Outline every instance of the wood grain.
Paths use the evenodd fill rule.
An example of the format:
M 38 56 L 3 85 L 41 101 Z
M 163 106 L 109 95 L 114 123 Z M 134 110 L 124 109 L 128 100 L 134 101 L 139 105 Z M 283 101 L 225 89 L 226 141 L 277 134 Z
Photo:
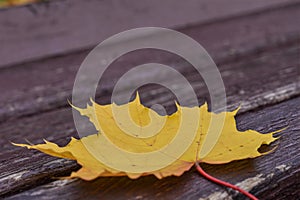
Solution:
M 51 181 L 51 177 L 68 173 L 77 166 L 74 162 L 69 162 L 62 168 L 61 160 L 42 155 L 33 151 L 17 148 L 12 146 L 9 142 L 10 141 L 23 143 L 25 138 L 34 143 L 40 143 L 44 137 L 48 140 L 57 142 L 62 145 L 67 143 L 71 136 L 77 136 L 74 127 L 73 120 L 70 107 L 59 109 L 30 116 L 9 120 L 0 124 L 1 136 L 0 144 L 2 147 L 2 151 L 0 155 L 1 165 L 0 170 L 7 172 L 0 177 L 1 194 L 5 194 L 15 192 L 21 189 L 32 187 L 39 183 L 39 184 Z M 228 99 L 231 106 L 237 105 L 241 102 L 252 102 L 249 104 L 242 104 L 241 113 L 258 107 L 276 103 L 278 99 L 271 97 L 273 96 L 283 95 L 283 99 L 279 100 L 280 101 L 288 99 L 298 95 L 299 82 L 296 82 L 299 72 L 299 62 L 298 57 L 299 47 L 296 45 L 279 49 L 275 49 L 253 56 L 247 57 L 247 60 L 237 62 L 233 64 L 224 65 L 222 72 L 228 95 Z M 174 108 L 173 97 L 166 89 L 149 86 L 144 88 L 141 92 L 142 102 L 149 106 L 155 103 L 159 103 L 165 106 L 168 111 L 172 112 Z M 193 78 L 193 73 L 186 77 L 189 77 L 199 96 L 200 100 L 207 99 L 207 93 L 203 84 L 199 84 L 198 79 Z M 13 175 L 25 173 L 22 179 L 16 179 Z M 104 98 L 105 102 L 109 99 L 109 95 Z
M 294 45 L 299 43 L 299 15 L 300 5 L 296 6 L 272 10 L 264 13 L 258 13 L 250 17 L 244 17 L 234 18 L 214 23 L 196 26 L 187 27 L 179 30 L 193 38 L 203 45 L 211 55 L 222 71 L 222 65 L 229 62 L 233 63 L 250 56 L 255 56 L 269 49 L 279 49 L 290 44 Z M 0 69 L 0 112 L 0 121 L 16 118 L 67 106 L 66 99 L 70 99 L 70 96 L 76 73 L 81 63 L 89 51 L 79 52 L 62 56 Z M 111 91 L 114 84 L 120 75 L 137 64 L 148 62 L 154 62 L 163 63 L 175 67 L 181 71 L 186 70 L 186 65 L 180 64 L 178 58 L 159 51 L 142 51 L 121 58 L 109 67 L 110 71 L 103 79 L 99 94 L 105 96 L 107 91 Z
M 32 21 L 33 30 L 41 33 L 40 41 L 33 39 L 30 31 L 28 32 L 29 43 L 21 43 L 18 49 L 27 48 L 30 42 L 38 42 L 46 48 L 38 54 L 39 45 L 20 56 L 20 60 L 32 59 L 31 55 L 43 56 L 52 55 L 59 41 L 67 49 L 60 49 L 66 54 L 17 65 L 13 65 L 0 68 L 0 143 L 1 147 L 0 158 L 0 196 L 12 199 L 80 199 L 85 198 L 100 199 L 197 199 L 202 198 L 219 199 L 223 198 L 244 199 L 240 195 L 217 186 L 201 178 L 194 169 L 180 177 L 174 177 L 158 180 L 151 176 L 133 181 L 125 177 L 119 178 L 103 178 L 90 182 L 57 180 L 52 177 L 64 176 L 80 167 L 76 162 L 50 157 L 36 151 L 31 151 L 11 146 L 10 141 L 23 143 L 26 138 L 33 143 L 42 143 L 42 137 L 64 146 L 72 136 L 77 136 L 73 121 L 71 110 L 66 101 L 70 96 L 76 72 L 90 49 L 82 50 L 83 44 L 87 44 L 96 38 L 92 36 L 86 40 L 80 41 L 73 46 L 69 46 L 68 39 L 81 38 L 84 31 L 70 37 L 59 32 L 65 21 L 76 10 L 82 1 L 66 1 L 62 3 L 54 1 L 49 4 L 49 10 L 41 11 L 46 15 Z M 236 161 L 226 165 L 203 165 L 206 171 L 218 177 L 244 187 L 262 199 L 299 199 L 299 170 L 300 154 L 299 150 L 300 80 L 300 38 L 299 15 L 300 5 L 295 1 L 270 1 L 264 0 L 250 6 L 246 2 L 237 1 L 236 7 L 231 8 L 226 4 L 223 12 L 219 0 L 215 0 L 217 7 L 209 7 L 199 15 L 204 15 L 206 11 L 212 13 L 195 24 L 179 28 L 178 30 L 192 37 L 205 47 L 217 63 L 225 84 L 229 109 L 234 108 L 241 104 L 242 108 L 237 118 L 239 130 L 253 129 L 264 132 L 276 130 L 288 126 L 282 135 L 276 152 L 253 160 Z M 174 55 L 159 51 L 147 50 L 130 54 L 120 58 L 109 67 L 98 89 L 97 101 L 101 103 L 109 103 L 113 86 L 122 74 L 136 65 L 149 62 L 156 62 L 170 65 L 186 76 L 196 92 L 200 103 L 210 100 L 205 84 L 188 63 Z M 175 112 L 174 96 L 165 88 L 153 84 L 139 88 L 143 104 L 150 106 L 157 103 L 163 105 L 169 113 Z M 66 5 L 71 7 L 62 24 L 57 22 L 58 29 L 43 35 L 52 22 L 47 14 L 56 5 Z M 87 6 L 100 5 L 106 2 L 91 0 Z M 179 16 L 175 21 L 185 24 L 187 19 Z M 77 44 L 80 51 L 67 54 L 68 50 L 74 50 Z M 70 25 L 70 30 L 86 19 Z M 15 55 L 19 55 L 21 51 L 3 61 L 13 60 Z M 24 33 L 10 36 L 12 40 Z M 38 27 L 37 24 L 47 22 L 45 26 Z M 8 20 L 1 17 L 4 11 L 0 11 L 0 20 Z M 198 14 L 193 17 L 189 20 L 198 20 Z M 65 11 L 64 7 L 54 12 L 54 13 Z M 26 7 L 18 8 L 27 13 Z M 53 46 L 49 48 L 48 44 L 54 41 Z M 161 23 L 172 23 L 167 19 Z M 146 76 L 155 76 L 155 73 L 150 73 Z M 12 20 L 21 19 L 19 15 Z M 11 30 L 21 29 L 13 26 Z M 186 94 L 183 87 L 180 92 Z M 6 12 L 16 13 L 7 9 Z M 104 34 L 110 34 L 110 29 Z M 1 40 L 3 30 L 0 30 Z M 45 6 L 40 4 L 37 8 Z M 208 1 L 203 1 L 205 6 Z M 37 16 L 43 15 L 37 12 Z
M 300 65 L 299 56 L 300 47 L 297 44 L 272 50 L 256 55 L 249 56 L 246 60 L 222 65 L 221 72 L 226 89 L 229 108 L 234 108 L 242 104 L 241 113 L 258 107 L 276 103 L 290 98 L 299 95 L 299 90 L 300 84 L 299 77 L 300 73 L 298 69 Z M 60 136 L 66 132 L 74 132 L 74 126 L 72 121 L 71 108 L 69 106 L 63 108 L 20 118 L 8 120 L 0 124 L 1 135 L 0 144 L 3 150 L 0 154 L 5 154 L 5 151 L 11 149 L 10 141 L 22 142 L 24 138 L 34 142 L 38 138 L 45 138 L 51 140 Z M 150 108 L 154 104 L 160 104 L 166 107 L 167 111 L 170 113 L 174 112 L 175 107 L 174 102 L 175 97 L 166 89 L 162 87 L 153 85 L 149 85 L 140 89 L 140 93 L 143 103 Z M 199 78 L 197 74 L 187 72 L 186 76 L 195 90 L 201 105 L 205 101 L 209 101 L 209 94 L 203 81 Z M 111 91 L 107 91 L 105 95 L 101 96 L 98 101 L 104 103 L 109 103 Z M 185 94 L 185 89 L 181 88 L 180 92 Z M 191 97 L 186 96 L 186 101 Z M 183 68 L 186 64 L 182 63 Z
M 238 126 L 240 130 L 253 129 L 265 132 L 275 131 L 288 125 L 287 129 L 280 133 L 281 137 L 276 151 L 268 155 L 254 159 L 233 162 L 225 165 L 203 165 L 204 169 L 209 173 L 217 177 L 238 185 L 250 191 L 261 199 L 285 199 L 283 198 L 295 199 L 299 198 L 299 193 L 300 157 L 299 146 L 300 136 L 299 132 L 300 128 L 298 121 L 300 114 L 300 97 L 272 106 L 253 112 L 249 112 L 237 117 Z M 48 199 L 80 199 L 84 198 L 95 199 L 187 199 L 197 199 L 201 198 L 220 199 L 228 198 L 239 199 L 245 198 L 233 192 L 217 186 L 200 177 L 194 169 L 179 177 L 171 177 L 160 180 L 158 180 L 152 176 L 144 177 L 137 180 L 131 180 L 125 177 L 107 178 L 100 178 L 91 182 L 87 182 L 79 180 L 72 180 L 56 181 L 12 196 L 7 199 L 39 199 L 44 197 Z

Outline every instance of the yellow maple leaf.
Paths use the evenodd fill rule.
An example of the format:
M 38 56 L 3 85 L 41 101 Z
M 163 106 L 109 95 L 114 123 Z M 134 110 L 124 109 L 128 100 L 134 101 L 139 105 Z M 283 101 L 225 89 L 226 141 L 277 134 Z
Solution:
M 55 144 L 45 140 L 45 144 L 32 145 L 22 144 L 13 144 L 31 149 L 36 149 L 50 155 L 62 158 L 75 160 L 83 167 L 70 175 L 71 178 L 76 177 L 86 180 L 92 180 L 101 176 L 123 176 L 127 175 L 131 178 L 137 178 L 143 175 L 148 175 L 152 174 L 159 178 L 174 175 L 179 176 L 192 167 L 197 162 L 202 162 L 214 164 L 226 163 L 236 160 L 256 157 L 264 154 L 258 152 L 258 148 L 263 144 L 269 144 L 277 139 L 272 135 L 276 132 L 266 134 L 262 134 L 253 130 L 249 130 L 242 132 L 238 131 L 236 127 L 235 116 L 238 110 L 231 112 L 225 112 L 217 113 L 208 112 L 207 104 L 197 107 L 182 107 L 177 104 L 177 111 L 171 115 L 167 115 L 163 116 L 148 108 L 142 105 L 137 93 L 135 100 L 124 105 L 118 105 L 114 104 L 106 105 L 100 105 L 94 102 L 85 109 L 73 107 L 80 112 L 81 115 L 87 116 L 97 129 L 98 133 L 81 138 L 80 140 L 72 138 L 69 144 L 64 147 L 60 147 Z M 221 132 L 219 137 L 212 149 L 207 154 L 201 154 L 212 119 L 220 122 Z M 185 149 L 181 143 L 187 143 L 188 140 L 192 140 Z M 184 119 L 187 123 L 183 124 L 180 122 Z M 193 127 L 196 121 L 197 126 Z M 221 122 L 224 118 L 224 123 Z

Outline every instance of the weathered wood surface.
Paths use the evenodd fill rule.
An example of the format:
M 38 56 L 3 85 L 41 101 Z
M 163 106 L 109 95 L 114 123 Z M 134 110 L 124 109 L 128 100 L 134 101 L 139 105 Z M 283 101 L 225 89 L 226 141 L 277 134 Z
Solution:
M 274 131 L 288 126 L 288 128 L 279 134 L 281 137 L 276 151 L 268 155 L 251 160 L 236 161 L 225 165 L 203 165 L 204 169 L 211 174 L 217 177 L 231 182 L 251 191 L 255 195 L 262 199 L 299 199 L 299 195 L 300 183 L 299 179 L 300 173 L 300 157 L 299 146 L 300 136 L 299 132 L 300 128 L 299 120 L 300 116 L 300 97 L 282 103 L 259 110 L 241 115 L 237 117 L 238 126 L 240 130 L 245 130 L 250 128 L 264 132 Z M 180 177 L 171 177 L 159 180 L 151 176 L 141 178 L 137 180 L 131 180 L 125 177 L 107 178 L 100 178 L 92 182 L 88 182 L 77 180 L 60 180 L 20 193 L 7 199 L 82 199 L 82 198 L 95 199 L 194 199 L 210 197 L 213 199 L 224 199 L 225 197 L 242 198 L 242 196 L 238 195 L 233 192 L 229 192 L 211 183 L 199 176 L 195 170 L 191 170 Z M 21 173 L 18 178 L 22 179 Z
M 267 12 L 259 13 L 250 17 L 245 16 L 226 20 L 219 22 L 203 25 L 189 27 L 179 30 L 193 38 L 202 44 L 212 56 L 222 71 L 222 65 L 229 62 L 234 63 L 241 59 L 245 59 L 250 55 L 256 55 L 268 49 L 279 49 L 290 44 L 297 44 L 300 36 L 299 15 L 300 4 L 286 8 L 276 9 Z M 14 66 L 0 69 L 0 111 L 0 121 L 54 109 L 58 107 L 63 107 L 67 106 L 66 99 L 70 98 L 72 88 L 76 73 L 80 65 L 88 51 L 83 51 L 77 53 Z M 117 80 L 120 75 L 133 66 L 148 61 L 175 65 L 183 70 L 187 67 L 181 64 L 175 64 L 178 58 L 174 56 L 169 57 L 170 59 L 166 61 L 166 56 L 161 56 L 161 52 L 145 51 L 130 57 L 121 59 L 112 66 L 109 76 L 103 77 L 103 85 L 99 95 L 106 95 L 104 91 L 111 91 L 113 83 Z M 280 66 L 273 63 L 274 67 Z M 265 62 L 273 62 L 270 59 Z M 278 72 L 275 68 L 273 73 Z
M 0 144 L 3 150 L 0 155 L 1 163 L 1 171 L 5 171 L 0 178 L 1 194 L 12 192 L 34 186 L 41 183 L 51 181 L 51 177 L 65 175 L 78 167 L 73 161 L 65 161 L 47 156 L 35 152 L 17 148 L 12 146 L 8 141 L 20 142 L 24 142 L 24 137 L 33 143 L 42 142 L 42 137 L 65 145 L 71 136 L 76 136 L 75 132 L 70 108 L 62 108 L 55 110 L 26 117 L 22 117 L 18 119 L 12 119 L 3 123 L 0 126 L 2 138 Z M 298 90 L 299 86 L 293 84 L 299 75 L 299 61 L 298 57 L 299 49 L 297 45 L 288 45 L 287 47 L 276 49 L 272 49 L 263 53 L 248 56 L 246 60 L 242 60 L 234 64 L 222 65 L 221 69 L 228 92 L 228 99 L 231 104 L 238 104 L 243 101 L 251 103 L 242 108 L 241 112 L 256 108 L 261 105 L 256 103 L 258 100 L 266 104 L 273 104 L 277 97 L 284 94 L 283 99 L 287 98 L 291 98 L 289 91 Z M 172 97 L 168 94 L 166 90 L 148 87 L 141 94 L 143 102 L 147 105 L 152 105 L 155 98 L 155 103 L 162 103 L 170 110 L 172 110 Z M 191 78 L 191 83 L 194 84 L 199 96 L 203 97 L 207 96 L 206 91 L 202 91 L 204 85 L 197 86 L 198 82 Z M 268 70 L 272 67 L 277 70 Z M 252 96 L 257 97 L 256 101 Z M 256 89 L 261 86 L 260 90 Z
M 299 3 L 299 0 L 229 0 L 225 2 L 221 0 L 201 0 L 203 1 L 192 0 L 187 2 L 167 0 L 163 1 L 157 0 L 140 1 L 116 0 L 66 0 L 62 1 L 52 0 L 47 2 L 9 9 L 0 10 L 0 44 L 4 51 L 0 51 L 0 67 L 22 62 L 26 60 L 31 60 L 52 55 L 59 54 L 93 46 L 113 34 L 132 28 L 144 26 L 175 27 L 192 24 L 222 19 L 247 13 L 251 13 Z
M 226 87 L 228 103 L 236 107 L 241 104 L 243 106 L 241 111 L 246 111 L 267 104 L 272 104 L 292 97 L 298 95 L 300 84 L 298 80 L 300 75 L 299 68 L 300 64 L 299 59 L 299 54 L 300 48 L 298 44 L 271 50 L 257 55 L 249 55 L 246 60 L 228 64 L 220 65 L 220 70 Z M 35 115 L 8 120 L 0 124 L 3 136 L 0 141 L 3 150 L 9 150 L 12 146 L 7 142 L 10 140 L 20 142 L 25 138 L 32 140 L 36 138 L 46 137 L 48 139 L 53 139 L 56 131 L 59 136 L 66 131 L 65 128 L 58 126 L 60 124 L 71 129 L 69 131 L 74 131 L 73 124 L 66 121 L 71 117 L 70 106 L 69 107 L 54 110 Z M 162 104 L 167 107 L 170 113 L 175 108 L 173 98 L 167 90 L 161 87 L 147 86 L 140 90 L 143 103 L 148 106 L 158 103 Z M 197 92 L 198 97 L 201 102 L 208 99 L 207 89 L 201 80 L 193 74 L 188 74 L 187 77 Z M 100 102 L 108 103 L 109 95 L 99 97 Z M 48 118 L 55 120 L 44 120 Z M 0 155 L 5 153 L 1 151 Z M 49 132 L 44 129 L 49 129 Z
M 242 104 L 241 112 L 237 118 L 239 129 L 244 130 L 249 128 L 266 132 L 289 126 L 282 134 L 277 151 L 269 155 L 252 160 L 237 161 L 230 164 L 217 166 L 203 165 L 206 170 L 217 177 L 239 184 L 263 199 L 297 199 L 300 193 L 299 180 L 299 137 L 300 75 L 299 42 L 300 36 L 299 17 L 300 5 L 294 3 L 293 6 L 285 6 L 249 15 L 239 15 L 239 17 L 181 28 L 179 30 L 189 35 L 201 43 L 209 52 L 217 62 L 225 84 L 230 108 Z M 133 181 L 126 178 L 103 178 L 89 183 L 77 180 L 67 181 L 55 181 L 51 177 L 63 176 L 80 167 L 75 162 L 51 157 L 34 151 L 13 147 L 8 141 L 23 142 L 25 138 L 34 143 L 42 142 L 42 138 L 57 142 L 62 145 L 67 143 L 71 136 L 77 136 L 74 126 L 71 110 L 67 105 L 66 100 L 70 95 L 76 71 L 88 51 L 85 50 L 70 54 L 0 69 L 0 127 L 1 133 L 0 174 L 0 196 L 15 199 L 34 198 L 67 199 L 98 198 L 139 199 L 167 198 L 176 199 L 195 199 L 207 197 L 218 199 L 228 197 L 227 191 L 203 179 L 193 170 L 178 178 L 174 177 L 158 180 L 150 176 Z M 209 99 L 205 84 L 194 74 L 189 65 L 175 56 L 153 51 L 142 51 L 120 59 L 113 64 L 102 81 L 98 95 L 100 103 L 108 103 L 113 86 L 120 75 L 135 65 L 154 61 L 173 66 L 186 76 L 196 90 L 200 103 Z M 154 85 L 141 88 L 142 102 L 148 106 L 157 103 L 163 104 L 169 112 L 174 112 L 173 96 L 165 89 Z M 230 192 L 233 197 L 238 199 L 242 197 Z

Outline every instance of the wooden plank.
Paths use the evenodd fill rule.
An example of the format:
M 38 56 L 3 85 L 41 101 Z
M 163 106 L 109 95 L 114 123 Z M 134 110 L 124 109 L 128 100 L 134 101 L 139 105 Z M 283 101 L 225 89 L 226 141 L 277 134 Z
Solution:
M 9 120 L 0 124 L 1 135 L 0 144 L 2 148 L 0 155 L 1 164 L 0 171 L 7 172 L 0 175 L 0 194 L 4 195 L 35 186 L 35 185 L 51 181 L 51 177 L 70 172 L 71 169 L 78 167 L 74 162 L 65 163 L 58 159 L 52 158 L 35 152 L 17 148 L 12 146 L 8 141 L 23 142 L 25 138 L 34 143 L 38 143 L 42 142 L 42 138 L 57 142 L 62 145 L 67 143 L 71 136 L 76 136 L 76 132 L 73 124 L 71 108 L 63 108 L 59 109 L 30 116 Z M 245 101 L 251 103 L 243 104 L 241 112 L 257 108 L 259 106 L 271 104 L 296 96 L 300 85 L 297 79 L 299 76 L 299 46 L 296 44 L 284 48 L 274 49 L 270 49 L 266 52 L 249 56 L 244 60 L 238 61 L 234 64 L 224 64 L 221 71 L 227 89 L 229 103 L 232 105 Z M 151 105 L 154 103 L 164 104 L 169 112 L 174 111 L 173 97 L 165 89 L 150 86 L 144 88 L 141 92 L 142 102 L 147 105 Z M 195 88 L 200 99 L 204 100 L 208 95 L 203 84 L 199 83 L 199 79 L 192 74 L 187 73 L 187 76 Z M 100 100 L 107 102 L 109 98 L 109 94 Z M 279 100 L 273 97 L 278 95 L 284 96 Z M 17 175 L 22 175 L 22 179 L 14 177 Z
M 237 117 L 237 123 L 240 130 L 245 130 L 250 128 L 264 132 L 274 131 L 287 126 L 289 127 L 281 133 L 281 137 L 276 151 L 268 155 L 254 159 L 233 162 L 225 165 L 203 165 L 203 168 L 209 173 L 217 177 L 238 185 L 244 189 L 249 190 L 259 198 L 264 199 L 299 199 L 300 185 L 300 153 L 299 149 L 300 135 L 299 133 L 300 127 L 298 120 L 300 116 L 300 97 L 276 105 L 252 112 L 241 115 Z M 136 180 L 131 180 L 125 177 L 105 178 L 100 178 L 91 182 L 87 182 L 79 180 L 60 180 L 28 190 L 7 198 L 8 199 L 39 199 L 45 197 L 48 199 L 83 199 L 81 198 L 102 199 L 200 199 L 244 199 L 241 195 L 217 186 L 200 177 L 194 169 L 179 177 L 171 177 L 159 180 L 151 176 L 143 177 Z M 21 174 L 19 179 L 23 179 Z
M 300 5 L 283 8 L 256 14 L 250 17 L 242 17 L 230 19 L 220 22 L 203 25 L 187 27 L 179 30 L 193 38 L 202 44 L 209 52 L 217 63 L 235 62 L 252 54 L 254 55 L 272 48 L 279 48 L 294 43 L 298 44 L 300 31 L 298 14 L 299 16 Z M 0 111 L 0 121 L 50 110 L 59 107 L 63 107 L 67 106 L 66 99 L 70 98 L 70 96 L 76 72 L 88 51 L 83 51 L 77 53 L 14 66 L 9 68 L 4 68 L 0 69 Z M 160 52 L 144 51 L 121 59 L 113 65 L 108 77 L 103 77 L 103 86 L 100 91 L 100 95 L 105 95 L 106 91 L 110 91 L 119 76 L 134 65 L 149 61 L 153 62 L 164 63 L 172 66 L 176 65 L 181 72 L 187 67 L 181 64 L 177 64 L 178 58 L 166 55 Z M 221 71 L 223 66 L 219 66 Z
M 45 3 L 36 4 L 8 9 L 0 10 L 0 42 L 2 50 L 0 52 L 0 67 L 48 56 L 60 54 L 96 45 L 109 36 L 118 32 L 137 27 L 147 26 L 174 27 L 185 26 L 189 24 L 201 23 L 225 18 L 284 6 L 300 2 L 297 0 L 248 0 L 246 1 L 232 0 L 225 2 L 221 0 L 205 0 L 201 1 L 193 0 L 188 3 L 180 1 L 173 1 L 169 0 L 163 1 L 136 1 L 104 0 L 106 1 L 92 0 L 88 1 L 82 0 L 66 0 L 62 1 L 48 1 Z
M 279 102 L 292 97 L 299 95 L 299 91 L 300 83 L 299 78 L 300 74 L 299 69 L 300 64 L 299 55 L 300 47 L 297 43 L 293 46 L 289 46 L 265 52 L 234 63 L 230 63 L 222 65 L 221 72 L 227 93 L 227 97 L 230 108 L 237 107 L 241 104 L 243 106 L 241 111 L 245 111 L 262 106 Z M 0 124 L 1 135 L 0 144 L 4 150 L 11 149 L 11 145 L 7 142 L 10 140 L 21 142 L 25 138 L 32 140 L 39 138 L 47 137 L 47 139 L 52 139 L 53 134 L 59 134 L 55 137 L 65 133 L 67 127 L 70 128 L 69 133 L 74 131 L 71 113 L 70 112 L 71 108 L 68 106 L 63 108 L 22 118 L 8 120 Z M 156 103 L 164 105 L 167 109 L 169 113 L 174 111 L 175 107 L 173 99 L 169 91 L 162 87 L 149 85 L 140 89 L 142 101 L 145 105 L 150 107 Z M 186 76 L 195 90 L 200 102 L 209 101 L 209 95 L 206 87 L 204 83 L 198 76 L 193 73 L 187 73 Z M 105 95 L 99 97 L 98 102 L 106 104 L 110 102 L 110 95 L 111 91 L 107 91 Z M 183 87 L 180 91 L 184 94 L 185 91 Z M 50 126 L 49 131 L 43 129 Z M 45 120 L 48 118 L 53 119 L 53 121 Z M 187 94 L 186 99 L 190 98 Z M 2 151 L 0 154 L 5 154 Z

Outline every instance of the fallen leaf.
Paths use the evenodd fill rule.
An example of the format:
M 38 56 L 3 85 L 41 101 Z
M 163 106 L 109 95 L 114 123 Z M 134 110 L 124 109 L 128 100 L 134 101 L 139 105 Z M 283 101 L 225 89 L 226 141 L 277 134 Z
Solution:
M 55 144 L 45 140 L 45 144 L 32 145 L 22 144 L 14 144 L 14 145 L 38 150 L 50 155 L 62 158 L 76 160 L 83 168 L 71 174 L 70 178 L 78 177 L 85 180 L 92 180 L 101 176 L 128 176 L 133 179 L 141 176 L 153 174 L 159 179 L 171 175 L 179 176 L 190 169 L 197 162 L 201 162 L 215 164 L 220 164 L 242 159 L 253 158 L 264 154 L 257 151 L 262 144 L 269 144 L 277 139 L 272 135 L 276 132 L 266 134 L 262 134 L 253 130 L 249 130 L 242 132 L 238 131 L 236 127 L 235 116 L 238 110 L 230 112 L 213 113 L 208 111 L 208 106 L 205 104 L 199 107 L 182 107 L 177 104 L 177 111 L 171 115 L 162 116 L 141 104 L 138 96 L 133 101 L 123 105 L 109 104 L 111 105 L 100 105 L 94 102 L 85 109 L 73 107 L 80 112 L 80 114 L 89 118 L 96 128 L 98 133 L 78 139 L 72 138 L 68 145 L 61 147 Z M 196 130 L 196 136 L 192 139 L 191 144 L 180 156 L 175 158 L 173 162 L 155 170 L 149 170 L 158 165 L 167 161 L 164 160 L 172 157 L 172 153 L 164 155 L 160 150 L 165 147 L 175 138 L 177 133 L 182 127 L 180 121 L 184 111 L 186 114 L 184 120 L 191 121 L 195 120 L 196 115 L 200 116 Z M 210 120 L 214 119 L 218 120 L 225 116 L 225 122 L 220 136 L 217 142 L 210 152 L 202 158 L 200 153 L 208 131 Z M 142 160 L 119 156 L 108 147 L 111 143 L 128 154 L 138 155 L 147 155 L 155 152 L 153 159 L 146 157 Z M 125 116 L 127 109 L 131 118 L 138 126 L 134 127 Z M 117 110 L 118 117 L 124 120 L 124 123 L 115 120 L 114 111 Z M 119 165 L 120 169 L 110 166 L 111 160 Z M 192 132 L 189 126 L 185 126 L 183 130 L 186 133 Z M 176 152 L 181 147 L 177 145 L 172 151 Z M 151 135 L 152 131 L 158 134 Z M 102 163 L 101 159 L 107 161 Z

